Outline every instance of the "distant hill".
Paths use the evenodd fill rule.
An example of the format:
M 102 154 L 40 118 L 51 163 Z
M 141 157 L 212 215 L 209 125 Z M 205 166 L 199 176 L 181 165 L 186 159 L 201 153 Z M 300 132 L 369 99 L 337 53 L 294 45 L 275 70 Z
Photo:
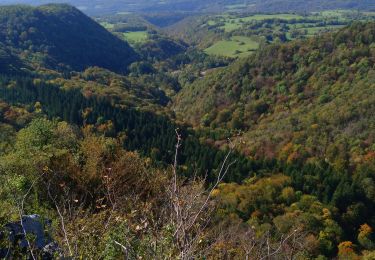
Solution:
M 375 1 L 371 0 L 256 0 L 253 6 L 249 7 L 251 11 L 269 12 L 284 12 L 289 11 L 306 12 L 327 10 L 334 9 L 346 9 L 371 10 L 375 10 Z
M 55 69 L 65 67 L 80 71 L 92 66 L 102 67 L 117 72 L 122 72 L 126 71 L 128 65 L 137 59 L 137 55 L 133 49 L 125 42 L 116 37 L 90 18 L 77 9 L 71 6 L 62 4 L 60 5 L 46 5 L 38 7 L 22 6 L 21 5 L 0 7 L 0 43 L 5 47 L 12 51 L 12 55 L 18 56 L 31 63 Z
M 240 10 L 245 10 L 265 12 L 306 11 L 312 11 L 345 8 L 366 10 L 375 9 L 375 4 L 373 0 L 203 0 L 166 0 L 164 1 L 154 0 L 69 0 L 3 0 L 2 3 L 7 4 L 22 3 L 38 5 L 52 2 L 57 3 L 68 3 L 74 5 L 83 11 L 91 15 L 112 14 L 122 12 L 147 12 L 151 13 L 160 12 L 220 12 L 231 9 L 231 7 L 241 5 Z M 242 7 L 246 4 L 247 8 Z
M 169 0 L 165 1 L 153 0 L 101 0 L 54 0 L 4 0 L 0 3 L 7 4 L 25 4 L 38 5 L 45 4 L 53 2 L 56 3 L 67 3 L 75 6 L 82 10 L 91 15 L 110 14 L 121 12 L 149 12 L 174 11 L 195 11 L 199 10 L 209 2 L 212 3 L 218 0 L 208 0 L 204 1 L 198 0 Z

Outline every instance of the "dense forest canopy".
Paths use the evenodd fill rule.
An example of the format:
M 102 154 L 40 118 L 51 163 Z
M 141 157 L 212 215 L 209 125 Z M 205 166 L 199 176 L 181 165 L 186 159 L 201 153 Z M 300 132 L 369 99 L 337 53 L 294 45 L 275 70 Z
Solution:
M 342 139 L 354 139 L 364 141 L 373 136 L 372 114 L 374 101 L 372 77 L 373 73 L 375 23 L 364 24 L 358 23 L 337 32 L 301 41 L 296 41 L 286 44 L 276 44 L 263 48 L 255 54 L 228 67 L 197 81 L 183 89 L 176 98 L 175 110 L 195 125 L 239 129 L 245 132 L 243 137 L 250 143 L 254 153 L 259 155 L 266 142 L 274 155 L 281 151 L 289 141 L 302 144 L 316 132 L 316 141 L 320 142 L 318 136 L 324 133 L 331 141 L 325 145 L 317 143 L 303 152 L 305 156 L 327 156 L 316 153 L 322 149 L 315 147 L 322 145 L 327 149 L 330 144 Z M 289 136 L 291 132 L 299 132 L 298 137 Z M 345 102 L 349 98 L 353 100 L 361 100 L 361 102 Z M 362 129 L 362 124 L 366 124 L 366 129 Z M 316 129 L 311 129 L 314 124 Z
M 16 6 L 0 7 L 0 258 L 21 259 L 59 259 L 64 257 L 82 259 L 306 259 L 374 259 L 375 253 L 375 66 L 375 25 L 373 12 L 337 10 L 312 13 L 237 13 L 235 8 L 246 9 L 243 1 L 199 2 L 165 1 L 163 8 L 203 11 L 206 4 L 221 13 L 188 17 L 187 12 L 176 16 L 162 12 L 125 15 L 115 1 L 106 1 L 108 10 L 117 10 L 117 14 L 91 19 L 70 5 Z M 313 10 L 336 8 L 371 8 L 372 1 L 304 1 Z M 265 3 L 271 12 L 276 6 L 304 10 L 303 1 L 248 1 L 255 8 Z M 235 55 L 214 55 L 210 43 L 237 47 Z M 157 9 L 154 1 L 140 2 L 133 10 Z M 180 19 L 185 19 L 174 28 L 163 28 Z M 188 28 L 177 33 L 175 28 Z

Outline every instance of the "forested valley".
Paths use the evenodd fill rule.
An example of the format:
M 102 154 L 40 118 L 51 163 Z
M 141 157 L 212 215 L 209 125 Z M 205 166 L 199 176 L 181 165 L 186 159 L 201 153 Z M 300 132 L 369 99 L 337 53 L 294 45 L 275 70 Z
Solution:
M 350 6 L 316 8 L 307 14 L 306 10 L 239 13 L 242 3 L 227 3 L 221 12 L 201 15 L 184 13 L 127 13 L 107 14 L 91 18 L 73 6 L 62 4 L 51 4 L 35 7 L 20 5 L 0 6 L 0 259 L 368 259 L 375 259 L 375 67 L 375 14 L 364 0 L 359 10 L 350 10 Z

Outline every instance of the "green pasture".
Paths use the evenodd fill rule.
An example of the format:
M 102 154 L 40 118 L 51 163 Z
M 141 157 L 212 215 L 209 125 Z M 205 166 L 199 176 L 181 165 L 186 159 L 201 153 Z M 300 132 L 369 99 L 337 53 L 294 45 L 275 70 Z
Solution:
M 111 23 L 105 22 L 101 22 L 100 24 L 105 28 L 108 30 L 113 29 L 115 25 Z
M 131 43 L 141 43 L 147 41 L 148 37 L 148 35 L 147 31 L 138 31 L 136 32 L 129 32 L 123 33 L 123 37 L 128 41 Z
M 234 36 L 229 40 L 223 40 L 216 43 L 205 50 L 206 53 L 210 55 L 224 56 L 231 57 L 242 57 L 247 56 L 250 54 L 259 47 L 259 43 L 252 39 L 252 38 L 241 36 Z
M 226 32 L 230 32 L 240 28 L 244 23 L 254 21 L 260 21 L 270 19 L 278 19 L 287 20 L 300 19 L 304 18 L 300 15 L 292 14 L 255 14 L 257 15 L 253 15 L 245 17 L 236 17 L 225 15 L 217 16 L 216 18 L 216 22 L 215 20 L 211 20 L 206 23 L 211 26 L 212 26 L 218 23 L 219 22 L 224 23 L 226 24 L 220 27 L 226 31 Z

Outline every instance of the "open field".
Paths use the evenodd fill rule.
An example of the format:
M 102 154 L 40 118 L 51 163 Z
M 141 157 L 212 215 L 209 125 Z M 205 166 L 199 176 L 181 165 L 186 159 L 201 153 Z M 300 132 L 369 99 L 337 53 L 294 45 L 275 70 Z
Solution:
M 105 22 L 101 22 L 100 24 L 105 28 L 108 30 L 109 30 L 113 29 L 115 25 L 111 23 Z
M 240 10 L 248 7 L 247 6 L 246 4 L 233 4 L 231 5 L 226 5 L 225 8 L 229 11 L 233 11 Z
M 244 17 L 236 17 L 232 15 L 224 15 L 216 16 L 214 20 L 209 20 L 207 23 L 208 26 L 214 26 L 218 24 L 223 24 L 219 27 L 223 29 L 227 32 L 230 32 L 237 29 L 241 28 L 243 25 L 245 23 L 253 21 L 260 21 L 272 19 L 291 20 L 297 19 L 301 19 L 304 18 L 300 15 L 292 14 L 255 14 L 257 15 L 252 15 Z
M 314 27 L 300 28 L 303 30 L 307 30 L 308 37 L 309 36 L 313 36 L 319 33 L 321 33 L 337 29 L 344 27 L 341 25 L 335 25 L 337 26 L 332 25 L 330 26 Z
M 354 20 L 366 21 L 371 20 L 375 20 L 375 12 L 363 12 L 343 10 L 329 10 L 331 11 L 316 12 L 304 15 L 292 13 L 268 14 L 254 14 L 250 15 L 236 14 L 233 12 L 204 18 L 200 27 L 213 31 L 222 38 L 204 50 L 205 52 L 212 55 L 219 55 L 233 57 L 239 57 L 248 55 L 254 50 L 258 48 L 260 40 L 270 43 L 277 41 L 284 41 L 310 37 L 320 33 L 340 29 Z M 234 9 L 241 8 L 241 5 L 229 6 Z
M 131 43 L 139 43 L 144 42 L 148 39 L 148 35 L 147 31 L 139 31 L 135 32 L 129 32 L 123 33 L 124 38 Z
M 229 40 L 223 40 L 216 43 L 210 47 L 205 50 L 206 53 L 212 55 L 218 55 L 232 57 L 241 57 L 246 56 L 250 54 L 259 47 L 259 43 L 250 38 L 242 36 L 234 36 Z
M 252 21 L 254 20 L 258 21 L 270 19 L 280 19 L 285 20 L 302 19 L 303 17 L 304 16 L 293 14 L 256 14 L 258 15 L 254 15 L 242 18 L 239 18 L 233 19 L 237 22 L 241 22 L 241 20 L 244 22 Z

